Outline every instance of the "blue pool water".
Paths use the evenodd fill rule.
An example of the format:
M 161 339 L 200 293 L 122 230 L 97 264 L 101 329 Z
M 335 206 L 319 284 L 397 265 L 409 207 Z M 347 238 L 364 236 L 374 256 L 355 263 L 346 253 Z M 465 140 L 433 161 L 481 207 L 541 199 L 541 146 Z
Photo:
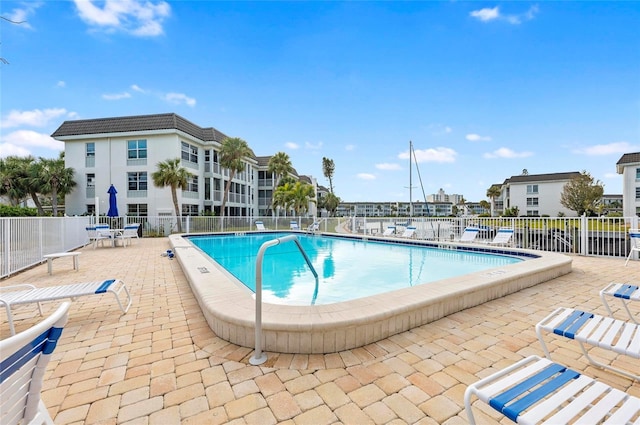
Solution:
M 329 304 L 381 293 L 520 262 L 521 258 L 499 255 L 433 248 L 375 241 L 325 236 L 297 234 L 297 238 L 318 274 L 317 281 L 294 241 L 285 242 L 268 248 L 265 252 L 262 267 L 263 300 L 269 303 L 295 305 Z M 244 235 L 193 236 L 189 240 L 250 289 L 255 291 L 257 253 L 263 243 L 286 235 L 286 233 L 249 233 Z

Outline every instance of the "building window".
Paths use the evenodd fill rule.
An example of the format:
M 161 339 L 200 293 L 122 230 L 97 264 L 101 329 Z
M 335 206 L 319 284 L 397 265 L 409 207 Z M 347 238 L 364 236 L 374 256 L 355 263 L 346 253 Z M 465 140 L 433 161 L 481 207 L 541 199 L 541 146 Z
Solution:
M 95 157 L 95 143 L 91 142 L 92 143 L 86 143 L 86 156 L 87 158 L 91 157 Z
M 538 206 L 538 198 L 536 197 L 532 198 L 527 198 L 527 205 L 528 207 L 533 206 Z
M 144 139 L 140 140 L 127 140 L 127 147 L 128 151 L 127 156 L 128 159 L 147 159 L 147 140 Z
M 182 216 L 197 216 L 198 214 L 198 205 L 190 204 L 183 204 L 182 207 Z
M 185 142 L 181 142 L 181 160 L 188 161 L 197 164 L 198 162 L 198 148 Z
M 128 191 L 146 191 L 148 187 L 147 172 L 127 172 L 128 180 Z
M 91 215 L 95 214 L 95 204 L 87 204 L 86 207 L 87 212 L 90 216 Z
M 538 192 L 538 185 L 536 184 L 534 185 L 527 185 L 527 194 L 537 194 Z
M 186 191 L 193 192 L 198 192 L 198 178 L 197 176 L 193 176 L 189 178 L 188 177 Z
M 86 187 L 89 188 L 95 188 L 95 174 L 91 173 L 86 175 Z
M 147 217 L 148 215 L 148 208 L 147 204 L 127 204 L 127 215 L 130 216 Z
M 539 211 L 537 210 L 527 210 L 526 215 L 529 216 L 539 216 Z

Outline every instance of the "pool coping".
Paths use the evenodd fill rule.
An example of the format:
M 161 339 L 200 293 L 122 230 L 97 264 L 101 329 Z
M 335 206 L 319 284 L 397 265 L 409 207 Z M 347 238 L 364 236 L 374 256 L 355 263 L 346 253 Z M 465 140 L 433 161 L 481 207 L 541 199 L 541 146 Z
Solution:
M 311 354 L 325 354 L 361 347 L 454 313 L 538 284 L 571 272 L 571 258 L 562 254 L 505 247 L 496 247 L 485 244 L 423 241 L 411 240 L 410 243 L 452 249 L 495 252 L 530 257 L 527 261 L 442 280 L 439 285 L 426 284 L 334 304 L 306 306 L 291 306 L 262 303 L 262 350 L 269 352 Z M 255 348 L 255 297 L 252 291 L 235 281 L 214 261 L 205 255 L 181 235 L 169 235 L 170 243 L 210 327 L 220 338 L 243 347 Z M 407 242 L 398 238 L 367 237 L 372 240 Z

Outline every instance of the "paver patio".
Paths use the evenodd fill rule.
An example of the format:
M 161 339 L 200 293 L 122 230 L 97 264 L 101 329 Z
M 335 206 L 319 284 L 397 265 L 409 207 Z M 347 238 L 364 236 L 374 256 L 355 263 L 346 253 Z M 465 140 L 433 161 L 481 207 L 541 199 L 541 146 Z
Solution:
M 573 256 L 573 273 L 467 310 L 361 348 L 323 355 L 268 354 L 268 362 L 258 367 L 247 364 L 253 349 L 232 345 L 217 337 L 208 327 L 178 262 L 160 255 L 170 247 L 166 238 L 144 238 L 125 248 L 82 248 L 82 268 L 76 272 L 71 264 L 59 263 L 53 276 L 48 275 L 46 263 L 2 280 L 0 286 L 29 282 L 40 286 L 66 284 L 113 277 L 123 279 L 131 290 L 134 305 L 123 316 L 111 296 L 85 297 L 74 301 L 69 312 L 69 320 L 45 376 L 43 399 L 56 424 L 334 424 L 467 424 L 462 397 L 467 385 L 530 354 L 543 355 L 533 327 L 556 306 L 576 307 L 607 315 L 597 293 L 609 281 L 640 282 L 640 263 L 634 262 L 624 268 L 624 260 Z M 640 384 L 622 376 L 590 366 L 575 343 L 557 339 L 548 339 L 553 359 L 636 396 L 640 396 Z M 18 332 L 41 320 L 36 306 L 17 306 L 13 312 Z M 596 349 L 592 353 L 623 368 L 639 370 L 640 361 Z M 474 404 L 479 423 L 511 423 L 480 403 Z M 0 336 L 5 339 L 9 333 L 5 314 L 0 312 Z M 58 303 L 44 303 L 45 314 L 52 311 Z M 624 317 L 620 310 L 613 310 L 620 319 Z M 640 314 L 640 306 L 634 306 L 634 312 Z

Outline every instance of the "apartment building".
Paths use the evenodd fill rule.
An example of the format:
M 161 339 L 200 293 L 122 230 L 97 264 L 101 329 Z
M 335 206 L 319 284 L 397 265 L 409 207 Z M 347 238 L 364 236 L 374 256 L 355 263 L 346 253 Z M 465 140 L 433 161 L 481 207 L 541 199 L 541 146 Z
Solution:
M 517 207 L 518 215 L 539 216 L 545 215 L 554 217 L 563 214 L 567 216 L 577 216 L 576 212 L 568 209 L 560 203 L 560 198 L 566 183 L 581 174 L 578 172 L 555 173 L 530 175 L 526 173 L 506 179 L 501 186 L 501 195 L 496 201 L 496 213 L 501 214 L 505 210 Z M 498 209 L 499 205 L 503 209 Z
M 622 196 L 623 200 L 623 215 L 626 217 L 640 216 L 640 152 L 628 153 L 623 154 L 616 164 L 616 169 L 617 173 L 622 175 L 623 181 L 623 192 Z
M 154 186 L 150 175 L 157 170 L 157 164 L 168 159 L 181 158 L 181 165 L 193 174 L 185 190 L 178 190 L 178 198 L 183 215 L 197 215 L 203 213 L 214 213 L 219 216 L 226 183 L 229 177 L 229 171 L 220 166 L 219 157 L 221 143 L 227 136 L 213 127 L 202 128 L 174 113 L 66 121 L 51 135 L 55 139 L 65 143 L 65 165 L 75 169 L 76 189 L 66 197 L 66 214 L 71 215 L 106 213 L 108 208 L 108 189 L 112 183 L 116 188 L 120 214 L 144 216 L 150 215 L 167 216 L 175 214 L 169 187 L 161 188 Z M 262 216 L 271 214 L 271 202 L 275 179 L 268 170 L 269 156 L 252 156 L 245 158 L 245 169 L 234 176 L 226 205 L 226 216 Z M 315 204 L 311 203 L 309 215 L 316 215 Z M 305 177 L 308 183 L 315 184 L 315 178 Z

